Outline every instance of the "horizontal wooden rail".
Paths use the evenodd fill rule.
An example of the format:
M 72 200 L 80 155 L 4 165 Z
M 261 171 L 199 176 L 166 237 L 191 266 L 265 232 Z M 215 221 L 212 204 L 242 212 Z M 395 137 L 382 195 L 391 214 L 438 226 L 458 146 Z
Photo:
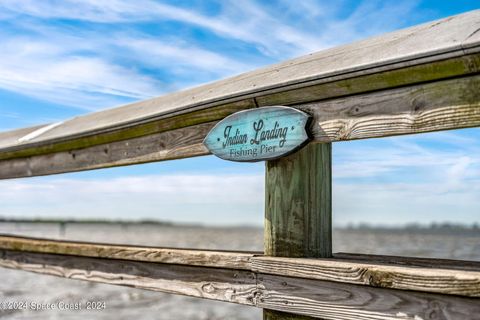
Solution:
M 208 154 L 201 142 L 209 130 L 216 122 L 237 111 L 270 105 L 287 105 L 307 111 L 314 116 L 313 133 L 315 142 L 326 142 L 480 126 L 479 92 L 480 54 L 480 10 L 471 12 L 309 55 L 214 83 L 113 109 L 74 118 L 64 122 L 0 133 L 0 179 L 51 174 L 189 157 Z
M 314 279 L 371 286 L 376 287 L 411 290 L 476 297 L 480 297 L 480 269 L 473 271 L 443 268 L 440 261 L 431 259 L 429 268 L 424 267 L 400 266 L 394 263 L 386 264 L 380 264 L 374 260 L 358 262 L 352 254 L 351 260 L 338 259 L 315 259 L 266 257 L 254 257 L 251 261 L 251 270 L 255 272 L 300 278 Z M 461 260 L 456 263 L 461 265 Z
M 255 277 L 251 272 L 226 268 L 219 268 L 212 272 L 212 268 L 181 265 L 144 262 L 113 259 L 90 258 L 67 255 L 57 255 L 5 250 L 0 250 L 0 266 L 15 269 L 69 278 L 96 282 L 130 286 L 150 290 L 181 294 L 189 296 L 199 297 L 244 304 L 252 304 L 247 299 L 250 293 L 255 290 Z
M 475 270 L 442 269 L 442 261 L 430 260 L 430 267 L 420 266 L 399 267 L 396 263 L 377 264 L 373 261 L 356 263 L 353 255 L 348 259 L 305 259 L 275 258 L 252 255 L 252 270 L 241 270 L 233 267 L 213 269 L 199 264 L 187 265 L 187 259 L 179 259 L 180 264 L 147 262 L 135 255 L 126 260 L 111 259 L 61 254 L 46 254 L 43 246 L 42 253 L 0 249 L 0 266 L 8 268 L 87 281 L 112 284 L 229 302 L 328 319 L 480 319 L 480 305 L 478 297 L 479 293 L 480 267 L 478 262 Z M 407 284 L 401 289 L 420 289 L 425 292 L 392 289 L 399 283 Z M 225 257 L 223 251 L 217 257 Z M 240 267 L 245 266 L 244 262 L 239 262 Z M 185 250 L 186 257 L 192 255 Z M 449 293 L 439 295 L 434 292 Z M 90 254 L 95 251 L 83 251 Z M 282 272 L 286 275 L 276 275 Z
M 6 235 L 0 235 L 0 249 L 35 252 L 40 253 L 61 254 L 100 258 L 119 259 L 126 260 L 163 263 L 210 267 L 229 268 L 250 270 L 250 259 L 256 254 L 261 254 L 261 252 L 239 252 L 190 249 L 166 248 L 95 243 L 70 241 L 65 241 Z
M 82 242 L 51 240 L 3 235 L 0 238 L 0 249 L 14 251 L 64 255 L 158 263 L 243 270 L 259 273 L 328 281 L 394 289 L 412 290 L 472 297 L 480 297 L 480 262 L 468 262 L 448 260 L 408 258 L 344 254 L 338 254 L 332 259 L 315 259 L 268 257 L 258 252 L 238 252 L 186 249 L 164 248 L 105 244 Z

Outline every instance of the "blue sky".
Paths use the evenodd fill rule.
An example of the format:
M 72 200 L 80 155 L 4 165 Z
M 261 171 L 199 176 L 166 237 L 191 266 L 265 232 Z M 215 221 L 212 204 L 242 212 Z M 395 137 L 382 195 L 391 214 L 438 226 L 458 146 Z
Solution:
M 86 0 L 39 1 L 5 0 L 0 2 L 0 131 L 56 121 L 156 96 L 213 81 L 312 52 L 478 8 L 478 1 L 236 1 L 166 1 Z M 131 219 L 152 218 L 175 221 L 221 224 L 261 224 L 263 220 L 263 164 L 236 164 L 209 157 L 79 173 L 0 182 L 0 216 L 94 217 Z M 365 222 L 376 224 L 426 223 L 447 221 L 469 223 L 480 220 L 480 129 L 468 129 L 421 135 L 338 143 L 334 144 L 334 220 L 337 225 Z

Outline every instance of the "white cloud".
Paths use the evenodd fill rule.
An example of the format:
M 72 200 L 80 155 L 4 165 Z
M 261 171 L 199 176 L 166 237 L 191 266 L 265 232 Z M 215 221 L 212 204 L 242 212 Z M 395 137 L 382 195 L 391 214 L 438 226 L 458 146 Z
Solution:
M 15 112 L 6 112 L 0 111 L 0 117 L 2 118 L 6 118 L 17 119 L 21 117 L 21 115 L 19 113 Z
M 7 0 L 0 2 L 1 19 L 7 19 L 14 30 L 3 29 L 0 56 L 0 87 L 52 102 L 93 110 L 109 107 L 129 101 L 142 99 L 242 72 L 259 66 L 259 61 L 277 61 L 381 32 L 397 28 L 405 23 L 403 19 L 415 9 L 415 1 L 386 4 L 363 2 L 348 14 L 340 17 L 342 4 L 334 3 L 327 5 L 309 0 L 295 5 L 285 1 L 280 2 L 277 6 L 256 1 L 231 1 L 215 2 L 219 9 L 214 13 L 206 13 L 194 7 L 189 8 L 146 0 L 132 2 L 124 0 L 89 1 L 69 0 L 60 1 Z M 151 33 L 139 24 L 145 22 L 160 26 L 173 22 L 182 23 L 185 30 L 200 30 L 220 37 L 237 45 L 255 47 L 259 52 L 238 54 L 232 50 L 222 53 L 215 46 L 206 48 L 204 44 L 189 33 L 167 34 L 155 32 Z M 83 27 L 53 22 L 52 19 L 65 19 L 82 23 Z M 98 28 L 98 23 L 105 25 Z
M 114 45 L 122 48 L 122 50 L 128 50 L 137 59 L 150 66 L 166 68 L 170 71 L 182 68 L 186 69 L 184 72 L 192 73 L 192 69 L 218 75 L 227 74 L 234 74 L 246 71 L 251 68 L 250 64 L 240 62 L 215 52 L 190 45 L 185 44 L 178 40 L 174 44 L 156 39 L 145 37 L 133 38 L 129 36 L 119 37 L 114 41 Z
M 327 6 L 319 2 L 309 1 L 294 4 L 283 1 L 280 6 L 268 5 L 255 1 L 230 1 L 216 2 L 222 8 L 218 14 L 206 15 L 191 9 L 145 0 L 141 0 L 134 3 L 122 0 L 94 1 L 85 1 L 71 0 L 59 1 L 7 0 L 0 4 L 5 9 L 20 14 L 25 14 L 44 19 L 59 18 L 102 23 L 131 23 L 145 21 L 177 21 L 206 29 L 219 35 L 229 38 L 260 45 L 266 50 L 277 54 L 285 50 L 291 54 L 297 55 L 381 32 L 395 29 L 404 24 L 406 19 L 416 8 L 418 1 L 389 2 L 383 3 L 363 1 L 346 17 L 339 18 L 338 13 L 344 3 L 332 3 Z M 295 18 L 284 13 L 284 6 L 289 14 L 296 14 Z M 304 25 L 306 19 L 310 24 Z
M 44 1 L 26 0 L 14 1 L 16 0 L 6 0 L 1 2 L 2 8 L 18 14 L 24 14 L 46 19 L 53 18 L 61 18 L 79 20 L 84 20 L 96 22 L 122 22 L 131 19 L 140 18 L 145 15 L 136 14 L 140 10 L 134 5 L 129 5 L 124 1 L 108 0 L 99 2 L 97 1 L 79 1 L 73 0 L 62 1 L 48 0 Z M 144 3 L 152 3 L 148 1 Z M 146 10 L 142 7 L 142 11 Z
M 442 132 L 417 136 L 384 139 L 374 147 L 367 141 L 348 142 L 342 150 L 334 150 L 333 212 L 335 225 L 366 222 L 373 224 L 403 224 L 411 222 L 425 223 L 447 221 L 464 223 L 479 222 L 480 202 L 480 152 L 471 152 L 478 149 L 479 141 L 459 147 L 456 142 L 480 136 L 478 130 L 471 129 L 467 132 L 449 132 L 447 136 L 452 144 L 453 152 L 425 145 L 425 141 L 440 140 L 449 144 Z M 216 224 L 250 223 L 259 225 L 263 222 L 264 174 L 180 174 L 148 175 L 132 177 L 104 178 L 99 170 L 95 179 L 80 179 L 65 177 L 40 177 L 27 180 L 0 181 L 0 215 L 119 218 L 127 219 L 148 218 L 187 222 L 202 222 Z
M 463 223 L 480 222 L 480 198 L 480 134 L 479 129 L 470 129 L 465 131 L 443 132 L 411 136 L 387 138 L 372 142 L 372 140 L 351 142 L 340 145 L 334 149 L 334 220 L 337 225 L 367 222 L 371 224 L 403 224 L 411 222 L 424 223 L 443 221 Z
M 10 37 L 3 35 L 2 49 L 0 53 L 0 87 L 50 101 L 83 108 L 89 110 L 95 110 L 103 103 L 103 107 L 110 106 L 112 102 L 124 102 L 128 99 L 143 99 L 158 95 L 161 91 L 161 86 L 158 81 L 135 71 L 119 65 L 113 64 L 99 57 L 77 56 L 71 52 L 75 45 L 69 46 L 67 42 L 61 45 L 48 41 L 35 39 L 31 37 Z
M 333 192 L 334 196 L 334 225 L 345 225 L 351 223 L 368 223 L 372 225 L 393 225 L 411 223 L 452 222 L 459 223 L 466 223 L 479 222 L 480 203 L 478 199 L 480 178 L 454 191 L 443 192 L 448 189 L 448 182 L 442 183 L 429 181 L 425 183 L 374 183 L 368 184 L 342 183 L 334 184 Z
M 357 7 L 348 16 L 343 19 L 339 19 L 335 17 L 327 17 L 324 21 L 324 29 L 320 36 L 320 40 L 327 46 L 331 46 L 354 41 L 371 36 L 392 31 L 405 26 L 406 22 L 422 12 L 417 8 L 419 1 L 414 0 L 412 1 L 385 1 L 381 2 L 377 1 L 363 1 L 359 2 Z
M 37 216 L 60 217 L 130 219 L 152 218 L 167 220 L 216 224 L 231 224 L 235 223 L 260 224 L 263 220 L 263 202 L 264 188 L 263 175 L 153 175 L 137 177 L 123 177 L 111 179 L 91 179 L 85 180 L 65 178 L 39 178 L 27 180 L 0 181 L 0 216 L 16 216 L 33 217 Z
M 456 180 L 470 165 L 469 170 L 480 166 L 480 146 L 477 139 L 471 138 L 459 131 L 459 133 L 449 132 L 440 132 L 400 137 L 384 138 L 380 139 L 375 142 L 353 141 L 333 145 L 337 160 L 335 166 L 336 178 L 364 178 L 369 177 L 373 178 L 388 174 L 393 174 L 402 170 L 422 170 L 426 176 L 435 171 L 437 176 L 440 174 L 449 173 L 448 180 Z M 435 145 L 441 143 L 441 146 Z
M 274 14 L 268 14 L 262 6 L 252 1 L 244 1 L 240 3 L 231 1 L 221 3 L 222 11 L 219 15 L 206 16 L 193 10 L 152 1 L 137 1 L 133 4 L 128 1 L 117 0 L 101 1 L 78 1 L 74 0 L 58 1 L 5 1 L 0 4 L 4 9 L 19 15 L 28 15 L 43 19 L 53 19 L 57 18 L 108 24 L 123 23 L 131 24 L 136 22 L 149 21 L 177 21 L 197 28 L 201 28 L 220 36 L 258 45 L 262 51 L 274 56 L 288 52 L 289 56 L 296 55 L 318 49 L 322 47 L 316 37 L 290 26 L 286 23 L 275 18 Z
M 475 161 L 479 163 L 479 159 L 473 159 L 469 156 L 464 156 L 459 157 L 456 162 L 447 169 L 446 175 L 448 179 L 450 189 L 456 189 L 462 186 L 465 180 L 468 175 L 468 173 Z
M 48 28 L 40 31 L 40 36 L 17 36 L 4 33 L 0 36 L 4 39 L 0 53 L 0 87 L 44 100 L 92 111 L 109 107 L 135 100 L 141 100 L 160 95 L 166 91 L 191 85 L 189 81 L 182 80 L 178 77 L 171 80 L 161 81 L 125 63 L 116 62 L 115 56 L 122 55 L 134 63 L 131 65 L 147 66 L 175 74 L 182 69 L 184 76 L 188 79 L 192 78 L 192 73 L 200 74 L 201 79 L 210 80 L 211 75 L 221 75 L 241 72 L 247 70 L 249 66 L 219 54 L 193 46 L 168 44 L 143 35 L 133 38 L 128 35 L 109 37 L 100 36 L 88 33 L 78 35 L 62 34 Z M 96 55 L 85 55 L 81 52 L 91 52 L 96 49 Z

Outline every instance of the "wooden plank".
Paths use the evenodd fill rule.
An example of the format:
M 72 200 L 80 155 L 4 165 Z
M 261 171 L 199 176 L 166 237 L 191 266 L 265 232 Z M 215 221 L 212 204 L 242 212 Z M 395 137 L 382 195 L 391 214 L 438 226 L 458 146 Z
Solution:
M 287 97 L 281 104 L 306 102 L 306 100 L 298 101 L 298 97 L 303 95 L 298 91 L 292 91 L 317 85 L 381 73 L 385 78 L 377 80 L 378 86 L 363 87 L 364 78 L 354 83 L 336 83 L 346 89 L 338 93 L 343 95 L 381 89 L 403 85 L 474 73 L 478 65 L 470 59 L 465 59 L 465 55 L 476 55 L 480 50 L 480 40 L 476 35 L 480 19 L 480 10 L 471 12 L 339 47 L 302 57 L 214 83 L 113 109 L 78 117 L 49 127 L 46 131 L 26 139 L 26 135 L 21 132 L 0 134 L 0 158 L 4 159 L 71 150 L 95 145 L 138 137 L 144 131 L 135 129 L 164 119 L 183 116 L 188 113 L 197 112 L 201 114 L 208 109 L 222 108 L 227 105 L 249 103 L 253 98 L 268 97 L 269 95 L 289 91 L 295 98 Z M 393 78 L 389 75 L 393 71 L 420 65 L 431 65 L 428 72 L 408 72 Z M 330 94 L 324 95 L 317 88 L 304 95 L 308 101 L 323 99 Z M 439 68 L 433 67 L 439 62 L 444 66 Z M 27 128 L 28 135 L 36 130 Z M 209 117 L 206 122 L 215 120 Z M 354 89 L 348 90 L 352 84 Z M 398 80 L 403 77 L 408 80 Z
M 328 142 L 406 134 L 480 126 L 480 74 L 476 76 L 457 78 L 430 83 L 373 92 L 342 98 L 297 105 L 295 107 L 313 116 L 311 131 L 315 142 Z M 181 158 L 208 154 L 208 151 L 201 143 L 209 130 L 217 121 L 201 123 L 204 119 L 198 114 L 198 119 L 194 117 L 190 123 L 200 123 L 182 128 L 169 130 L 182 122 L 177 119 L 170 125 L 167 120 L 160 126 L 164 132 L 112 143 L 101 144 L 94 147 L 75 149 L 68 151 L 8 160 L 0 160 L 0 178 L 15 178 L 91 169 Z M 218 117 L 242 108 L 250 108 L 251 104 L 225 108 Z
M 326 319 L 354 319 L 358 320 L 385 319 L 467 319 L 471 320 L 480 319 L 480 306 L 478 298 L 468 298 L 449 295 L 428 294 L 420 292 L 388 289 L 325 281 L 270 275 L 226 268 L 216 268 L 214 273 L 211 268 L 157 263 L 82 257 L 67 255 L 49 254 L 4 250 L 0 250 L 0 266 L 13 269 L 80 280 L 133 287 L 142 289 L 190 296 L 265 308 L 282 312 Z M 273 312 L 273 316 L 286 316 L 286 314 Z
M 331 144 L 309 144 L 298 152 L 281 159 L 266 162 L 265 228 L 264 241 L 265 255 L 269 256 L 292 257 L 331 257 Z
M 334 254 L 334 258 L 324 258 L 320 259 L 268 257 L 259 252 L 243 252 L 151 247 L 81 242 L 0 235 L 0 249 L 14 251 L 88 257 L 146 262 L 244 270 L 260 273 L 314 279 L 379 287 L 476 297 L 480 296 L 480 262 L 452 260 L 353 254 Z
M 49 154 L 59 152 L 76 150 L 98 145 L 104 145 L 113 142 L 126 140 L 165 132 L 180 129 L 189 129 L 189 127 L 218 121 L 233 113 L 255 107 L 256 105 L 253 99 L 247 99 L 234 103 L 230 103 L 224 104 L 215 108 L 208 108 L 198 111 L 185 112 L 179 115 L 172 115 L 158 119 L 138 123 L 133 126 L 123 126 L 103 132 L 92 132 L 85 136 L 73 133 L 64 137 L 60 137 L 53 139 L 48 143 L 33 143 L 32 148 L 24 147 L 41 137 L 44 137 L 53 131 L 62 127 L 62 125 L 58 125 L 49 130 L 44 131 L 45 127 L 37 128 L 37 132 L 44 132 L 39 135 L 34 132 L 28 131 L 17 130 L 17 136 L 8 132 L 0 134 L 0 160 L 5 159 L 26 157 L 34 155 L 45 154 Z M 83 123 L 73 123 L 68 125 L 80 130 Z M 12 147 L 8 147 L 9 143 L 13 143 Z M 29 132 L 25 135 L 21 132 Z M 66 121 L 63 126 L 70 122 Z M 78 117 L 74 119 L 79 119 L 82 117 Z M 91 121 L 96 121 L 95 118 Z
M 38 176 L 102 168 L 144 163 L 148 162 L 170 160 L 210 154 L 202 142 L 203 138 L 215 124 L 211 122 L 165 132 L 158 133 L 131 139 L 103 144 L 85 148 L 31 156 L 6 160 L 0 160 L 0 177 L 4 179 L 22 177 Z
M 432 268 L 437 268 L 457 270 L 461 270 L 480 271 L 480 261 L 456 260 L 450 259 L 424 258 L 416 257 L 394 256 L 364 254 L 346 253 L 341 252 L 333 254 L 333 257 L 342 261 L 348 261 L 372 263 L 383 265 L 395 265 L 409 267 Z
M 472 75 L 480 72 L 480 54 L 474 54 L 410 66 L 405 66 L 394 69 L 388 68 L 384 71 L 376 73 L 369 73 L 345 79 L 336 80 L 332 79 L 328 82 L 322 82 L 306 87 L 293 88 L 288 90 L 284 89 L 277 92 L 265 94 L 254 98 L 259 106 L 278 105 L 290 105 L 299 104 L 307 102 L 348 96 L 361 93 L 429 82 L 461 76 Z
M 460 78 L 413 86 L 358 95 L 296 106 L 298 108 L 312 115 L 314 119 L 311 129 L 316 142 L 326 142 L 389 136 L 480 126 L 480 75 L 465 78 Z
M 332 257 L 332 232 L 331 213 L 332 207 L 331 144 L 326 144 L 309 144 L 303 149 L 287 157 L 276 160 L 266 162 L 265 194 L 265 214 L 264 241 L 265 255 L 279 257 Z M 281 314 L 264 309 L 264 320 L 304 319 L 287 314 Z
M 404 68 L 396 69 L 369 75 L 328 82 L 315 85 L 286 90 L 269 94 L 255 96 L 256 103 L 260 106 L 267 105 L 290 105 L 340 96 L 344 96 L 369 91 L 397 87 L 399 86 L 476 73 L 480 72 L 480 54 L 475 54 Z M 65 136 L 63 140 L 46 143 L 36 143 L 34 148 L 29 148 L 18 140 L 47 125 L 0 133 L 0 159 L 5 159 L 23 157 L 34 155 L 65 151 L 127 139 L 160 132 L 207 121 L 217 120 L 236 111 L 251 108 L 256 104 L 248 97 L 246 100 L 235 103 L 220 104 L 214 108 L 208 108 L 190 113 L 175 115 L 171 119 L 166 115 L 158 120 L 151 122 L 145 122 L 105 132 L 92 132 L 93 137 L 89 136 Z M 62 126 L 70 126 L 70 121 L 66 121 Z M 71 126 L 80 127 L 77 123 Z
M 307 316 L 306 316 L 285 312 L 278 311 L 269 309 L 268 312 L 264 313 L 264 320 L 279 320 L 277 319 L 284 320 L 310 320 L 314 318 Z
M 12 146 L 18 144 L 18 140 L 22 137 L 26 136 L 32 133 L 33 132 L 38 130 L 45 126 L 46 125 L 37 125 L 35 126 L 26 128 L 22 128 L 9 131 L 1 132 L 0 133 L 0 149 L 1 149 L 5 146 Z
M 259 252 L 241 252 L 187 249 L 150 247 L 142 246 L 135 246 L 81 242 L 53 240 L 25 237 L 19 237 L 7 235 L 0 235 L 0 249 L 51 254 L 60 254 L 90 257 L 115 259 L 173 264 L 196 266 L 226 268 L 246 270 L 250 270 L 250 258 Z
M 471 32 L 462 42 L 462 47 L 466 53 L 477 50 L 478 44 L 480 41 L 480 24 L 477 20 L 476 25 L 476 29 Z
M 422 319 L 449 320 L 466 319 L 473 320 L 480 319 L 480 304 L 478 298 L 468 298 L 411 291 L 395 290 L 316 280 L 257 274 L 259 292 L 256 296 L 256 305 L 263 308 L 325 319 L 338 320 L 408 319 L 415 320 Z
M 335 259 L 305 259 L 266 257 L 254 257 L 251 261 L 253 272 L 264 273 L 301 278 L 323 280 L 387 288 L 422 291 L 426 292 L 476 297 L 480 297 L 480 268 L 474 271 L 463 271 L 443 269 L 439 265 L 428 268 L 409 267 L 397 265 L 381 265 L 376 261 L 372 263 L 362 261 Z
M 80 257 L 65 255 L 55 255 L 4 250 L 0 250 L 0 266 L 8 268 L 73 279 L 126 286 L 149 290 L 217 300 L 242 304 L 253 305 L 253 296 L 256 290 L 256 284 L 255 275 L 246 271 L 227 269 L 216 269 L 214 273 L 211 268 L 186 266 L 145 262 L 123 261 Z

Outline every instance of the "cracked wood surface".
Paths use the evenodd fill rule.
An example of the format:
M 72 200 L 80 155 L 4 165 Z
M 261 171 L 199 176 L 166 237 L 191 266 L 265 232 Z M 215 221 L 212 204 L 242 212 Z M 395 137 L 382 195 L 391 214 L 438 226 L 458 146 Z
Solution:
M 282 312 L 326 319 L 409 319 L 413 320 L 424 319 L 480 319 L 480 306 L 479 299 L 466 297 L 373 287 L 340 282 L 291 277 L 287 275 L 281 276 L 227 268 L 212 268 L 197 266 L 84 257 L 76 256 L 15 251 L 0 249 L 0 266 L 8 268 L 73 279 L 133 287 L 141 289 L 171 293 L 259 307 Z
M 94 258 L 113 259 L 112 263 L 119 260 L 126 261 L 146 262 L 215 268 L 226 268 L 266 274 L 281 275 L 297 278 L 311 279 L 393 289 L 412 290 L 434 293 L 472 297 L 480 297 L 480 262 L 470 261 L 367 255 L 342 253 L 333 255 L 333 258 L 323 258 L 319 259 L 301 258 L 268 257 L 259 252 L 244 252 L 209 250 L 150 247 L 54 240 L 0 235 L 0 249 L 26 253 L 53 254 Z

